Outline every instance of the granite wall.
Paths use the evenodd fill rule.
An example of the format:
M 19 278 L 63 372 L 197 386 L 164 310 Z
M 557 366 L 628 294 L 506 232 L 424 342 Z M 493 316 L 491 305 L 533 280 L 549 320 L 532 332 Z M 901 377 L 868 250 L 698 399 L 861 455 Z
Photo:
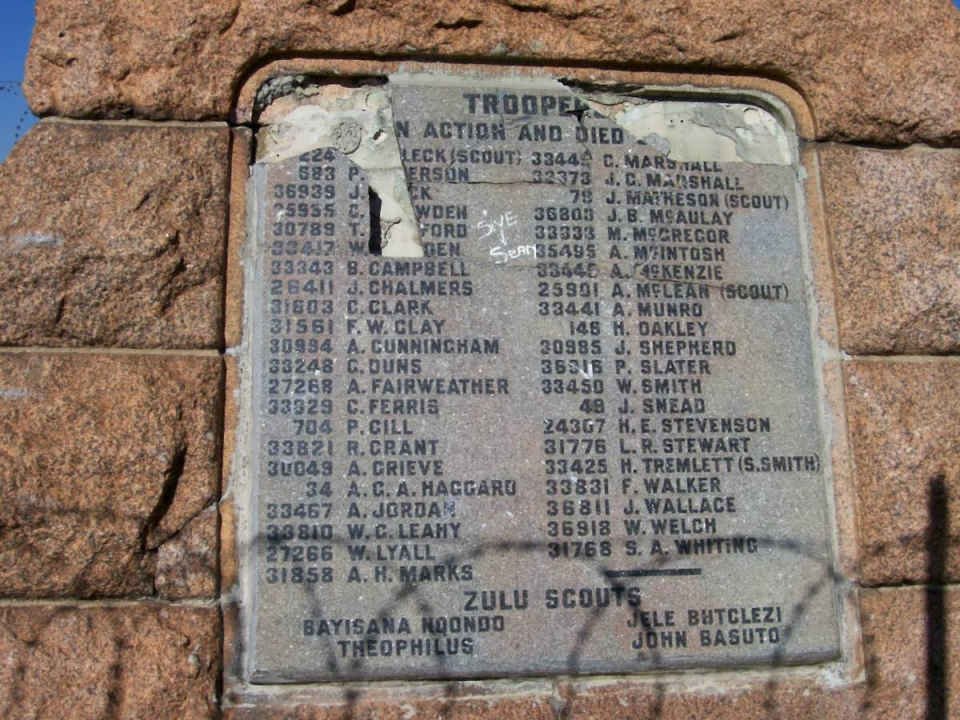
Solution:
M 0 167 L 0 677 L 0 716 L 12 718 L 617 718 L 947 718 L 960 709 L 960 520 L 960 225 L 960 12 L 948 1 L 745 0 L 715 1 L 503 0 L 421 3 L 410 0 L 144 0 L 39 0 L 25 86 L 32 108 L 44 117 Z M 819 260 L 833 276 L 851 472 L 848 495 L 836 498 L 839 525 L 851 528 L 857 544 L 843 575 L 859 613 L 860 639 L 846 675 L 828 682 L 785 672 L 722 673 L 606 680 L 557 679 L 356 687 L 316 697 L 301 689 L 283 696 L 236 692 L 228 672 L 235 655 L 230 606 L 220 600 L 234 578 L 232 504 L 221 504 L 230 455 L 235 370 L 230 351 L 240 340 L 237 256 L 244 236 L 243 185 L 249 160 L 249 81 L 281 58 L 473 62 L 584 67 L 690 77 L 760 78 L 789 86 L 813 117 L 803 142 L 806 165 L 819 168 L 827 246 Z

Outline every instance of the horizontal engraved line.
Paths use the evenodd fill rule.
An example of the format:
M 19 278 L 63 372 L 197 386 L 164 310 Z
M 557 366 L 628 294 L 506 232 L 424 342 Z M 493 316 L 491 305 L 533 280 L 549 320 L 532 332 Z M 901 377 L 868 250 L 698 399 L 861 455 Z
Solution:
M 702 568 L 666 568 L 642 569 L 622 570 L 608 570 L 604 572 L 605 577 L 610 578 L 639 577 L 674 576 L 698 576 L 702 574 Z

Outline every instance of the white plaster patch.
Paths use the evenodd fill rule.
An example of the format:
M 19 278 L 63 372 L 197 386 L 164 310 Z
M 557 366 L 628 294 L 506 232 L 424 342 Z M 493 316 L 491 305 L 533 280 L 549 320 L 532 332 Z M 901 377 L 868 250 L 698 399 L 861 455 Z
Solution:
M 31 395 L 30 391 L 24 388 L 0 388 L 0 399 L 10 399 L 8 400 L 25 399 Z
M 392 257 L 421 257 L 423 253 L 418 225 L 407 187 L 388 92 L 380 87 L 349 88 L 341 86 L 328 86 L 331 91 L 312 95 L 307 104 L 297 107 L 261 132 L 257 159 L 261 162 L 280 162 L 313 149 L 332 147 L 343 153 L 367 174 L 369 186 L 381 199 L 380 222 L 383 241 L 382 255 Z
M 40 233 L 25 233 L 27 234 L 8 236 L 6 239 L 8 244 L 18 249 L 26 247 L 61 247 L 64 243 L 63 238 L 59 236 Z
M 790 165 L 793 154 L 789 138 L 781 125 L 771 113 L 759 107 L 742 103 L 728 103 L 681 101 L 659 101 L 629 104 L 613 114 L 612 119 L 631 134 L 677 161 L 747 162 L 757 164 Z

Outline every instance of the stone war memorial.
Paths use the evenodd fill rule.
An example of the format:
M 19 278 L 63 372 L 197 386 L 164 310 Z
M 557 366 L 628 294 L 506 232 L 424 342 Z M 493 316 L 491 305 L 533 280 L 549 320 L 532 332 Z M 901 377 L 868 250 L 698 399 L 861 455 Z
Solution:
M 0 718 L 305 720 L 392 719 L 951 718 L 960 713 L 960 555 L 956 517 L 960 478 L 960 13 L 949 0 L 688 3 L 533 0 L 422 3 L 363 0 L 144 2 L 39 0 L 24 89 L 40 121 L 0 167 Z

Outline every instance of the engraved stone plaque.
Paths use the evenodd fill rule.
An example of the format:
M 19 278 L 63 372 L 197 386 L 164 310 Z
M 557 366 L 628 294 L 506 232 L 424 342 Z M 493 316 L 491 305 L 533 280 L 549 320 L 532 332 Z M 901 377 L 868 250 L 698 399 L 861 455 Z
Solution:
M 805 234 L 806 226 L 795 138 L 775 112 L 753 103 L 653 99 L 567 86 L 555 81 L 397 75 L 376 83 L 326 84 L 266 116 L 252 173 L 244 367 L 249 403 L 245 443 L 249 480 L 246 671 L 253 682 L 634 672 L 667 669 L 813 663 L 836 657 L 839 641 L 827 497 L 828 463 Z

